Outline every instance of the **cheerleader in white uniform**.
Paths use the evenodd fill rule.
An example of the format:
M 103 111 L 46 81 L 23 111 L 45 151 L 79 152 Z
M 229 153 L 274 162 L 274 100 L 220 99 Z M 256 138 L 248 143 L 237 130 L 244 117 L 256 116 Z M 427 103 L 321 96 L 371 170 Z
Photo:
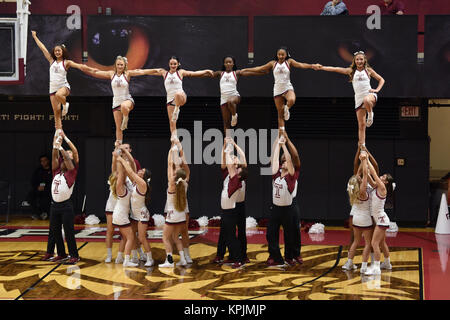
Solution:
M 174 262 L 172 254 L 174 249 L 171 243 L 174 243 L 180 255 L 180 260 L 177 265 L 185 266 L 187 263 L 183 246 L 183 242 L 179 239 L 179 235 L 183 233 L 186 223 L 188 210 L 187 201 L 187 191 L 190 174 L 190 170 L 186 163 L 182 168 L 176 169 L 176 163 L 177 159 L 174 160 L 174 155 L 177 151 L 176 144 L 172 143 L 171 149 L 169 150 L 168 157 L 168 170 L 167 168 L 168 181 L 166 210 L 167 214 L 165 220 L 165 224 L 163 228 L 163 241 L 166 253 L 166 258 L 164 263 L 159 265 L 159 267 L 174 267 Z M 184 156 L 181 160 L 185 163 Z
M 112 222 L 113 226 L 118 226 L 125 243 L 123 266 L 128 267 L 134 267 L 138 266 L 138 263 L 132 262 L 130 259 L 131 250 L 135 247 L 135 235 L 132 228 L 129 216 L 130 212 L 130 202 L 132 190 L 126 181 L 127 175 L 124 166 L 118 159 L 123 153 L 120 148 L 116 148 L 113 153 L 116 175 L 115 179 L 111 183 L 111 190 L 113 194 L 117 199 L 117 201 L 112 214 Z
M 150 215 L 148 208 L 150 201 L 150 190 L 151 173 L 147 168 L 143 168 L 136 172 L 133 169 L 127 161 L 121 157 L 116 158 L 123 166 L 129 179 L 132 184 L 131 187 L 132 191 L 130 200 L 131 204 L 131 217 L 132 223 L 137 223 L 138 239 L 145 249 L 146 261 L 145 266 L 153 266 L 153 260 L 150 245 L 147 239 L 147 232 Z M 127 153 L 126 149 L 122 149 L 123 152 Z M 132 157 L 129 153 L 128 157 Z
M 144 75 L 143 74 L 140 69 L 132 70 L 128 70 L 128 61 L 126 57 L 121 56 L 117 56 L 114 65 L 114 70 L 102 71 L 98 69 L 89 67 L 85 65 L 82 65 L 81 70 L 87 74 L 100 79 L 107 79 L 111 80 L 111 84 L 113 95 L 112 109 L 115 123 L 116 130 L 115 135 L 116 139 L 115 144 L 116 147 L 123 143 L 123 131 L 127 129 L 128 125 L 129 115 L 134 108 L 135 103 L 129 91 L 129 85 L 131 77 Z
M 284 129 L 285 121 L 289 120 L 290 116 L 290 108 L 294 105 L 296 98 L 295 92 L 290 80 L 291 67 L 306 69 L 312 69 L 317 70 L 319 66 L 318 64 L 311 64 L 298 62 L 292 59 L 286 47 L 281 47 L 277 50 L 275 58 L 264 65 L 257 67 L 242 69 L 242 71 L 248 72 L 246 71 L 256 72 L 261 74 L 265 74 L 271 71 L 273 72 L 274 80 L 274 87 L 273 92 L 274 100 L 278 113 L 278 127 L 280 131 Z
M 54 47 L 51 53 L 49 53 L 46 47 L 38 38 L 35 31 L 32 31 L 32 36 L 39 47 L 50 64 L 49 74 L 50 76 L 49 91 L 55 122 L 55 130 L 56 128 L 55 136 L 58 136 L 62 129 L 62 118 L 68 113 L 69 107 L 69 103 L 65 100 L 70 93 L 70 86 L 67 80 L 67 70 L 71 67 L 73 67 L 81 70 L 82 65 L 67 59 L 68 57 L 68 51 L 64 45 L 58 45 Z
M 319 66 L 320 70 L 339 73 L 348 75 L 353 86 L 355 97 L 355 107 L 358 124 L 358 141 L 359 145 L 365 145 L 365 139 L 366 135 L 365 131 L 366 127 L 370 127 L 373 123 L 374 116 L 373 109 L 377 100 L 377 94 L 382 88 L 385 82 L 385 80 L 369 66 L 366 55 L 363 51 L 354 52 L 353 62 L 349 67 L 345 68 L 324 66 Z M 372 77 L 379 82 L 376 89 L 371 89 L 370 80 Z
M 238 118 L 237 107 L 239 105 L 241 98 L 237 88 L 237 84 L 240 76 L 259 75 L 260 73 L 238 70 L 236 64 L 235 58 L 230 55 L 225 57 L 224 57 L 221 71 L 215 71 L 211 76 L 215 78 L 220 78 L 220 83 L 219 81 L 221 95 L 220 100 L 220 104 L 224 128 L 224 132 L 227 137 L 230 137 L 230 128 L 236 126 Z
M 352 207 L 352 221 L 354 236 L 353 242 L 349 249 L 347 262 L 341 267 L 345 270 L 351 270 L 356 269 L 353 263 L 353 261 L 357 247 L 358 247 L 362 237 L 364 238 L 365 242 L 362 259 L 361 273 L 365 273 L 367 269 L 367 264 L 371 248 L 371 241 L 373 232 L 372 221 L 370 214 L 370 198 L 367 190 L 368 180 L 368 157 L 366 151 L 361 151 L 359 157 L 361 161 L 362 173 L 362 178 L 358 175 L 353 175 L 349 180 L 347 186 L 347 191 L 349 195 L 350 204 Z
M 385 201 L 387 196 L 391 195 L 394 187 L 393 179 L 390 174 L 384 174 L 381 176 L 378 175 L 374 167 L 369 162 L 369 171 L 376 184 L 376 189 L 372 192 L 370 209 L 371 211 L 371 215 L 375 223 L 375 228 L 372 239 L 372 246 L 374 253 L 374 262 L 371 267 L 366 270 L 365 275 L 376 275 L 381 274 L 381 267 L 387 269 L 392 269 L 389 256 L 389 249 L 385 241 L 386 231 L 389 228 L 390 220 L 384 210 Z M 382 250 L 385 259 L 382 266 L 380 264 L 381 252 Z
M 185 104 L 187 100 L 187 96 L 183 89 L 182 84 L 184 77 L 204 77 L 211 76 L 213 72 L 212 70 L 189 71 L 181 69 L 180 59 L 173 55 L 169 60 L 169 70 L 161 68 L 153 69 L 143 69 L 139 70 L 141 75 L 158 75 L 164 77 L 164 84 L 167 95 L 166 103 L 171 135 L 175 138 L 176 134 L 176 124 L 181 106 Z

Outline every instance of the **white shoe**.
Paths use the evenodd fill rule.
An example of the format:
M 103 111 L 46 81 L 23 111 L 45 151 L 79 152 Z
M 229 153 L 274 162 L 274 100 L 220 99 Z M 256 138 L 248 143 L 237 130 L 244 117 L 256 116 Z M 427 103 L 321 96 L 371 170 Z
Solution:
M 130 261 L 135 264 L 139 264 L 139 257 L 137 256 L 133 256 L 135 257 L 132 257 Z
M 374 112 L 368 112 L 368 114 L 366 122 L 367 127 L 369 127 L 373 124 Z
M 174 263 L 170 263 L 166 260 L 163 264 L 159 264 L 158 267 L 163 268 L 172 268 L 174 267 Z
M 137 263 L 131 262 L 133 261 L 129 261 L 125 262 L 124 260 L 123 265 L 125 267 L 136 267 L 140 265 Z
M 104 262 L 106 263 L 110 263 L 112 261 L 112 257 L 111 256 L 107 256 Z
M 357 268 L 356 265 L 355 265 L 351 262 L 347 260 L 347 261 L 342 267 L 343 270 L 353 270 Z
M 380 268 L 383 269 L 392 270 L 392 264 L 389 262 L 384 261 L 380 264 Z
M 380 268 L 372 267 L 371 268 L 367 268 L 367 269 L 364 273 L 364 275 L 380 275 L 381 273 L 381 272 Z
M 289 120 L 290 116 L 289 107 L 288 109 L 287 105 L 284 105 L 284 119 L 285 121 Z
M 115 262 L 116 264 L 120 264 L 124 262 L 124 258 L 122 257 L 118 257 L 120 256 L 116 257 Z
M 231 124 L 231 126 L 234 126 L 232 127 L 236 126 L 237 122 L 238 115 L 237 113 L 234 115 L 232 115 Z
M 141 254 L 139 260 L 144 262 L 147 261 L 147 255 L 146 254 L 142 254 L 142 256 Z
M 122 131 L 127 129 L 128 120 L 128 116 L 123 116 L 122 124 L 121 125 L 121 129 Z
M 364 273 L 369 269 L 367 267 L 363 268 L 361 266 L 360 271 L 360 273 L 362 274 L 366 274 Z
M 154 265 L 154 260 L 152 259 L 148 259 L 145 264 L 144 266 L 146 267 L 150 267 Z
M 187 265 L 187 261 L 184 259 L 180 259 L 180 260 L 177 264 L 177 265 L 182 266 L 186 266 Z
M 177 121 L 180 109 L 179 106 L 175 106 L 175 108 L 172 114 L 172 120 L 173 122 Z
M 69 104 L 67 101 L 63 106 L 62 113 L 62 117 L 64 117 L 68 112 L 69 108 Z

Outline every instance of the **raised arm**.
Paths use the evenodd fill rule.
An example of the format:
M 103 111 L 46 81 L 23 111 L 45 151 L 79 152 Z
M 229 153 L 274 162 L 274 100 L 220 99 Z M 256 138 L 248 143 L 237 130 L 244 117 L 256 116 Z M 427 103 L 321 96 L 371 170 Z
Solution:
M 67 152 L 67 151 L 62 148 L 59 150 L 63 156 L 64 162 L 68 171 L 73 170 L 75 168 L 73 163 L 70 158 L 68 153 Z
M 371 163 L 369 161 L 368 166 L 369 172 L 376 184 L 380 194 L 380 196 L 385 196 L 387 192 L 386 187 L 384 183 L 379 177 L 375 170 L 375 169 Z
M 359 197 L 360 199 L 364 199 L 365 198 L 367 194 L 367 190 L 368 172 L 368 165 L 367 156 L 361 158 L 361 163 L 363 175 L 362 180 L 360 186 Z
M 77 149 L 73 143 L 71 141 L 65 134 L 66 133 L 62 132 L 62 135 L 64 139 L 68 145 L 71 150 L 73 155 L 73 159 L 76 165 L 77 164 L 79 163 L 79 155 Z
M 239 76 L 257 76 L 268 73 L 266 72 L 261 72 L 251 71 L 248 69 L 243 69 L 241 70 L 236 70 L 236 75 Z
M 289 175 L 294 175 L 295 171 L 295 169 L 292 160 L 291 156 L 288 149 L 287 150 L 286 143 L 284 142 L 282 142 L 281 145 L 283 149 L 285 158 L 286 158 L 286 162 L 288 170 Z
M 320 66 L 319 64 L 310 64 L 301 62 L 297 62 L 297 61 L 291 58 L 289 58 L 288 61 L 289 65 L 294 67 L 297 68 L 306 69 L 310 69 L 319 70 Z
M 194 71 L 189 71 L 182 69 L 180 71 L 182 77 L 210 77 L 213 75 L 213 71 L 208 69 L 204 70 Z
M 279 139 L 277 138 L 274 143 L 272 150 L 273 150 L 271 162 L 272 164 L 272 173 L 273 175 L 277 173 L 279 169 L 279 161 L 280 147 L 280 143 L 279 143 L 281 138 Z
M 123 155 L 127 160 L 130 164 L 130 165 L 134 172 L 137 172 L 137 167 L 133 157 L 123 146 L 122 144 L 120 147 L 119 145 L 120 150 L 121 150 Z
M 165 69 L 159 68 L 155 68 L 157 69 L 139 69 L 129 70 L 128 73 L 129 77 L 140 76 L 148 75 L 157 76 L 164 76 L 167 71 Z
M 234 177 L 236 175 L 237 171 L 233 163 L 233 160 L 231 156 L 232 152 L 232 150 L 228 150 L 228 152 L 225 152 L 226 162 L 226 166 L 228 170 L 229 176 L 230 174 L 230 178 Z
M 54 136 L 53 142 L 52 157 L 52 171 L 53 171 L 59 168 L 59 148 L 61 148 L 62 137 L 58 136 Z
M 383 77 L 382 77 L 371 68 L 368 69 L 368 70 L 371 77 L 372 77 L 378 81 L 378 85 L 376 89 L 371 89 L 368 91 L 372 92 L 377 93 L 381 90 L 385 83 L 385 81 Z
M 145 194 L 147 190 L 147 184 L 137 173 L 133 171 L 133 169 L 128 162 L 124 158 L 120 157 L 119 156 L 116 160 L 122 164 L 125 170 L 127 175 L 130 179 L 132 182 L 136 183 L 138 187 L 140 192 Z
M 245 153 L 234 141 L 235 140 L 231 139 L 233 144 L 237 151 L 240 164 L 241 164 L 246 167 L 247 167 L 247 163 Z
M 35 31 L 30 31 L 32 32 L 32 36 L 34 39 L 36 43 L 40 49 L 43 53 L 45 57 L 49 62 L 50 64 L 53 63 L 53 59 L 51 55 L 48 51 L 44 44 L 39 40 L 37 36 Z
M 283 131 L 283 136 L 285 137 L 287 146 L 292 159 L 292 162 L 294 166 L 294 168 L 300 168 L 301 163 L 299 155 L 297 149 L 289 138 L 286 131 Z
M 245 75 L 247 73 L 250 72 L 255 73 L 255 75 L 260 75 L 269 73 L 272 69 L 275 62 L 274 60 L 271 60 L 264 65 L 256 67 L 242 69 L 240 73 L 241 73 L 242 76 L 243 71 Z
M 79 69 L 79 70 L 83 71 L 82 68 L 83 68 L 83 64 L 75 63 L 75 62 L 71 60 L 67 60 L 65 66 L 66 64 L 66 69 L 68 69 L 72 67 L 73 68 Z

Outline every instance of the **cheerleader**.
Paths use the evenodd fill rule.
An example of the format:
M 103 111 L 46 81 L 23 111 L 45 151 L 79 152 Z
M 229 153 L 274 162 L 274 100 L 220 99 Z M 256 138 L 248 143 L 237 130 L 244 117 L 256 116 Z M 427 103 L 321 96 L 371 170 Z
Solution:
M 392 193 L 395 186 L 392 176 L 389 174 L 378 175 L 374 167 L 369 163 L 368 165 L 370 174 L 375 181 L 376 187 L 372 194 L 370 205 L 370 209 L 371 215 L 375 223 L 375 230 L 374 230 L 371 244 L 374 252 L 374 263 L 365 272 L 366 275 L 377 275 L 381 274 L 381 268 L 392 269 L 392 265 L 390 264 L 389 249 L 385 241 L 386 231 L 389 228 L 390 220 L 384 210 L 384 206 L 387 196 L 391 196 Z M 381 252 L 382 250 L 385 259 L 381 267 L 380 263 Z
M 56 128 L 55 136 L 58 136 L 62 129 L 62 119 L 68 112 L 69 108 L 69 104 L 67 101 L 67 97 L 70 93 L 70 86 L 67 80 L 67 71 L 71 66 L 80 70 L 83 66 L 72 61 L 73 60 L 68 60 L 68 52 L 64 44 L 56 45 L 50 53 L 42 42 L 38 38 L 35 31 L 31 31 L 34 39 L 36 43 L 50 64 L 49 73 L 50 78 L 49 89 L 50 99 L 55 120 L 55 130 Z
M 254 75 L 258 75 L 261 73 L 239 70 L 237 68 L 235 58 L 232 56 L 226 56 L 223 60 L 222 70 L 213 72 L 212 77 L 216 78 L 220 78 L 220 90 L 221 94 L 220 101 L 220 105 L 224 129 L 224 134 L 228 137 L 230 134 L 229 128 L 236 126 L 238 118 L 237 107 L 239 105 L 241 98 L 237 88 L 238 80 L 240 76 Z
M 123 143 L 123 131 L 127 129 L 130 112 L 134 109 L 135 103 L 129 91 L 129 85 L 131 77 L 143 75 L 139 70 L 128 70 L 128 62 L 127 57 L 117 56 L 114 65 L 114 70 L 102 71 L 98 69 L 89 67 L 85 65 L 80 66 L 82 71 L 94 77 L 101 79 L 110 79 L 113 93 L 112 109 L 115 123 L 115 138 L 116 136 L 115 148 Z
M 58 136 L 54 136 L 54 141 L 52 155 L 52 166 L 53 176 L 51 192 L 52 194 L 52 200 L 50 212 L 50 233 L 57 249 L 57 257 L 51 260 L 56 263 L 75 264 L 80 260 L 75 238 L 74 223 L 74 212 L 71 198 L 79 166 L 79 159 L 78 152 L 75 146 L 61 130 Z M 64 240 L 62 234 L 62 226 L 64 229 L 65 237 L 69 253 L 68 257 L 65 252 Z M 71 150 L 66 151 L 61 145 L 63 137 L 67 143 Z M 59 158 L 60 152 L 63 158 L 61 162 Z M 53 252 L 53 247 L 51 250 L 47 250 L 48 254 Z
M 297 212 L 293 199 L 297 196 L 298 179 L 300 171 L 300 167 L 295 167 L 290 153 L 286 146 L 286 137 L 282 135 L 274 141 L 271 163 L 272 161 L 272 206 L 266 236 L 268 244 L 269 256 L 267 263 L 268 267 L 277 266 L 284 266 L 285 262 L 280 252 L 279 241 L 279 234 L 280 226 L 284 228 L 285 242 L 285 260 L 291 265 L 295 264 L 297 260 L 296 251 L 296 242 L 300 240 L 297 237 L 298 233 L 294 228 L 298 228 L 298 222 L 296 226 L 292 224 L 296 219 Z M 283 151 L 280 164 L 280 147 Z
M 212 77 L 213 70 L 188 71 L 184 69 L 181 69 L 180 59 L 175 56 L 171 56 L 169 60 L 169 70 L 161 68 L 155 69 L 145 69 L 139 70 L 140 75 L 158 75 L 164 77 L 164 84 L 167 95 L 166 103 L 170 129 L 172 137 L 176 136 L 176 123 L 180 111 L 180 107 L 186 103 L 187 99 L 186 93 L 184 91 L 182 85 L 184 77 Z
M 278 114 L 278 127 L 280 131 L 284 130 L 285 121 L 289 120 L 290 116 L 290 108 L 294 105 L 296 98 L 295 92 L 290 80 L 291 67 L 306 69 L 311 69 L 318 70 L 320 65 L 298 62 L 292 59 L 286 47 L 280 47 L 277 51 L 274 59 L 262 66 L 244 69 L 241 70 L 247 72 L 249 71 L 261 74 L 265 74 L 272 71 L 274 78 L 274 84 L 273 95 Z
M 358 158 L 361 160 L 362 178 L 358 175 L 353 175 L 349 180 L 347 186 L 347 190 L 352 211 L 351 215 L 353 216 L 352 223 L 354 236 L 353 241 L 349 249 L 347 262 L 341 268 L 345 270 L 352 270 L 357 268 L 353 263 L 353 261 L 357 247 L 358 247 L 362 237 L 364 237 L 365 243 L 362 259 L 362 265 L 360 271 L 363 275 L 367 269 L 367 264 L 371 248 L 371 241 L 373 232 L 372 221 L 370 214 L 370 201 L 369 194 L 367 190 L 368 178 L 368 157 L 366 151 L 361 151 Z
M 355 107 L 358 124 L 358 141 L 359 145 L 365 145 L 366 130 L 366 126 L 369 127 L 373 124 L 374 114 L 373 109 L 377 101 L 377 94 L 382 88 L 385 83 L 385 80 L 369 66 L 366 55 L 362 50 L 354 53 L 352 64 L 346 68 L 323 66 L 319 65 L 319 70 L 344 74 L 349 76 L 349 79 L 353 86 L 355 97 Z M 376 89 L 371 89 L 370 80 L 372 77 L 379 82 Z
M 151 177 L 151 173 L 148 169 L 143 168 L 136 172 L 135 172 L 127 161 L 121 157 L 116 158 L 123 166 L 128 177 L 132 184 L 132 189 L 130 201 L 131 201 L 131 222 L 137 225 L 138 237 L 139 242 L 143 245 L 145 251 L 146 259 L 145 266 L 153 266 L 154 262 L 152 258 L 151 248 L 147 240 L 147 232 L 150 215 L 147 207 L 150 205 L 150 194 L 151 190 L 150 185 Z M 124 149 L 120 149 L 126 154 L 128 158 L 133 157 Z
M 222 150 L 222 161 L 221 165 L 223 184 L 223 189 L 221 195 L 221 204 L 222 210 L 220 230 L 217 248 L 217 253 L 213 263 L 223 263 L 227 246 L 231 257 L 224 263 L 233 263 L 234 268 L 240 267 L 246 263 L 250 262 L 247 256 L 246 221 L 245 206 L 245 195 L 246 181 L 248 174 L 247 164 L 245 154 L 241 148 L 232 139 L 226 136 Z M 238 156 L 232 155 L 234 148 L 237 150 Z M 237 227 L 238 232 L 237 239 L 235 236 Z M 230 171 L 230 166 L 234 169 Z
M 113 163 L 113 174 L 110 180 L 111 191 L 113 195 L 117 200 L 112 216 L 112 225 L 119 227 L 120 232 L 125 244 L 124 249 L 124 254 L 123 267 L 134 267 L 138 266 L 138 263 L 131 261 L 130 258 L 131 251 L 135 245 L 135 234 L 132 229 L 129 218 L 130 208 L 130 201 L 132 190 L 130 186 L 126 182 L 126 177 L 127 177 L 125 169 L 122 163 L 118 158 L 121 157 L 124 152 L 120 148 L 116 148 L 112 153 L 114 158 Z
M 179 235 L 184 233 L 183 231 L 186 226 L 188 208 L 187 203 L 187 191 L 190 174 L 190 170 L 185 161 L 184 157 L 178 160 L 174 154 L 178 153 L 178 146 L 172 140 L 172 144 L 168 154 L 168 167 L 167 171 L 168 179 L 166 210 L 167 214 L 165 219 L 165 223 L 163 229 L 163 241 L 166 253 L 166 258 L 164 263 L 158 266 L 163 268 L 175 266 L 172 254 L 174 249 L 171 243 L 174 243 L 180 255 L 180 260 L 177 265 L 185 266 L 187 263 L 183 247 L 183 242 L 179 239 Z M 176 165 L 178 161 L 183 161 L 182 168 L 177 169 Z

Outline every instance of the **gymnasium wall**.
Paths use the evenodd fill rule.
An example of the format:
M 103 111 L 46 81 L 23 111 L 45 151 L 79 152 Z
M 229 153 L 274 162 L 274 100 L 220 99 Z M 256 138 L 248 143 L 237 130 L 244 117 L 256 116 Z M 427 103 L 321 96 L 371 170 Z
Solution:
M 348 217 L 349 209 L 346 185 L 353 169 L 353 159 L 356 151 L 357 127 L 351 99 L 311 99 L 299 98 L 291 113 L 291 119 L 286 125 L 288 133 L 298 148 L 302 163 L 297 197 L 300 205 L 302 219 L 341 224 Z M 375 124 L 368 130 L 367 146 L 378 160 L 381 172 L 391 172 L 397 181 L 392 220 L 406 224 L 426 221 L 428 202 L 428 169 L 427 108 L 423 100 L 380 99 L 375 111 Z M 81 157 L 80 170 L 74 193 L 75 208 L 80 212 L 86 194 L 86 213 L 102 217 L 108 193 L 107 178 L 110 173 L 111 155 L 113 148 L 113 122 L 109 98 L 90 98 L 72 97 L 69 117 L 63 122 L 66 133 L 77 146 Z M 20 203 L 26 196 L 32 171 L 38 164 L 38 156 L 45 151 L 50 152 L 53 132 L 48 98 L 22 98 L 2 101 L 0 137 L 9 156 L 0 157 L 0 180 L 10 180 L 14 183 L 13 212 L 20 212 Z M 131 114 L 129 125 L 130 129 L 125 132 L 125 138 L 132 143 L 133 153 L 143 166 L 152 169 L 152 199 L 150 210 L 153 214 L 162 213 L 165 203 L 167 183 L 167 154 L 169 147 L 169 132 L 164 102 L 159 98 L 136 97 L 136 107 Z M 264 129 L 276 128 L 276 112 L 271 98 L 243 98 L 239 110 L 239 128 L 249 134 L 253 128 L 259 138 L 253 145 L 248 138 L 242 146 L 246 152 L 249 165 L 249 174 L 247 198 L 247 215 L 257 218 L 268 217 L 271 201 L 271 176 L 261 175 L 261 167 L 267 167 L 262 156 L 252 160 L 250 153 L 251 147 L 269 157 L 271 141 L 264 139 Z M 217 138 L 216 134 L 221 132 L 222 124 L 217 98 L 199 98 L 191 97 L 182 109 L 178 126 L 191 134 L 190 162 L 195 160 L 195 148 L 201 147 L 203 154 Z M 219 164 L 206 164 L 205 159 L 200 156 L 200 164 L 191 164 L 191 180 L 188 197 L 192 217 L 220 215 L 221 172 Z M 399 110 L 402 105 L 417 105 L 420 109 L 420 117 L 414 120 L 401 120 Z M 405 160 L 405 166 L 396 166 L 397 157 Z

